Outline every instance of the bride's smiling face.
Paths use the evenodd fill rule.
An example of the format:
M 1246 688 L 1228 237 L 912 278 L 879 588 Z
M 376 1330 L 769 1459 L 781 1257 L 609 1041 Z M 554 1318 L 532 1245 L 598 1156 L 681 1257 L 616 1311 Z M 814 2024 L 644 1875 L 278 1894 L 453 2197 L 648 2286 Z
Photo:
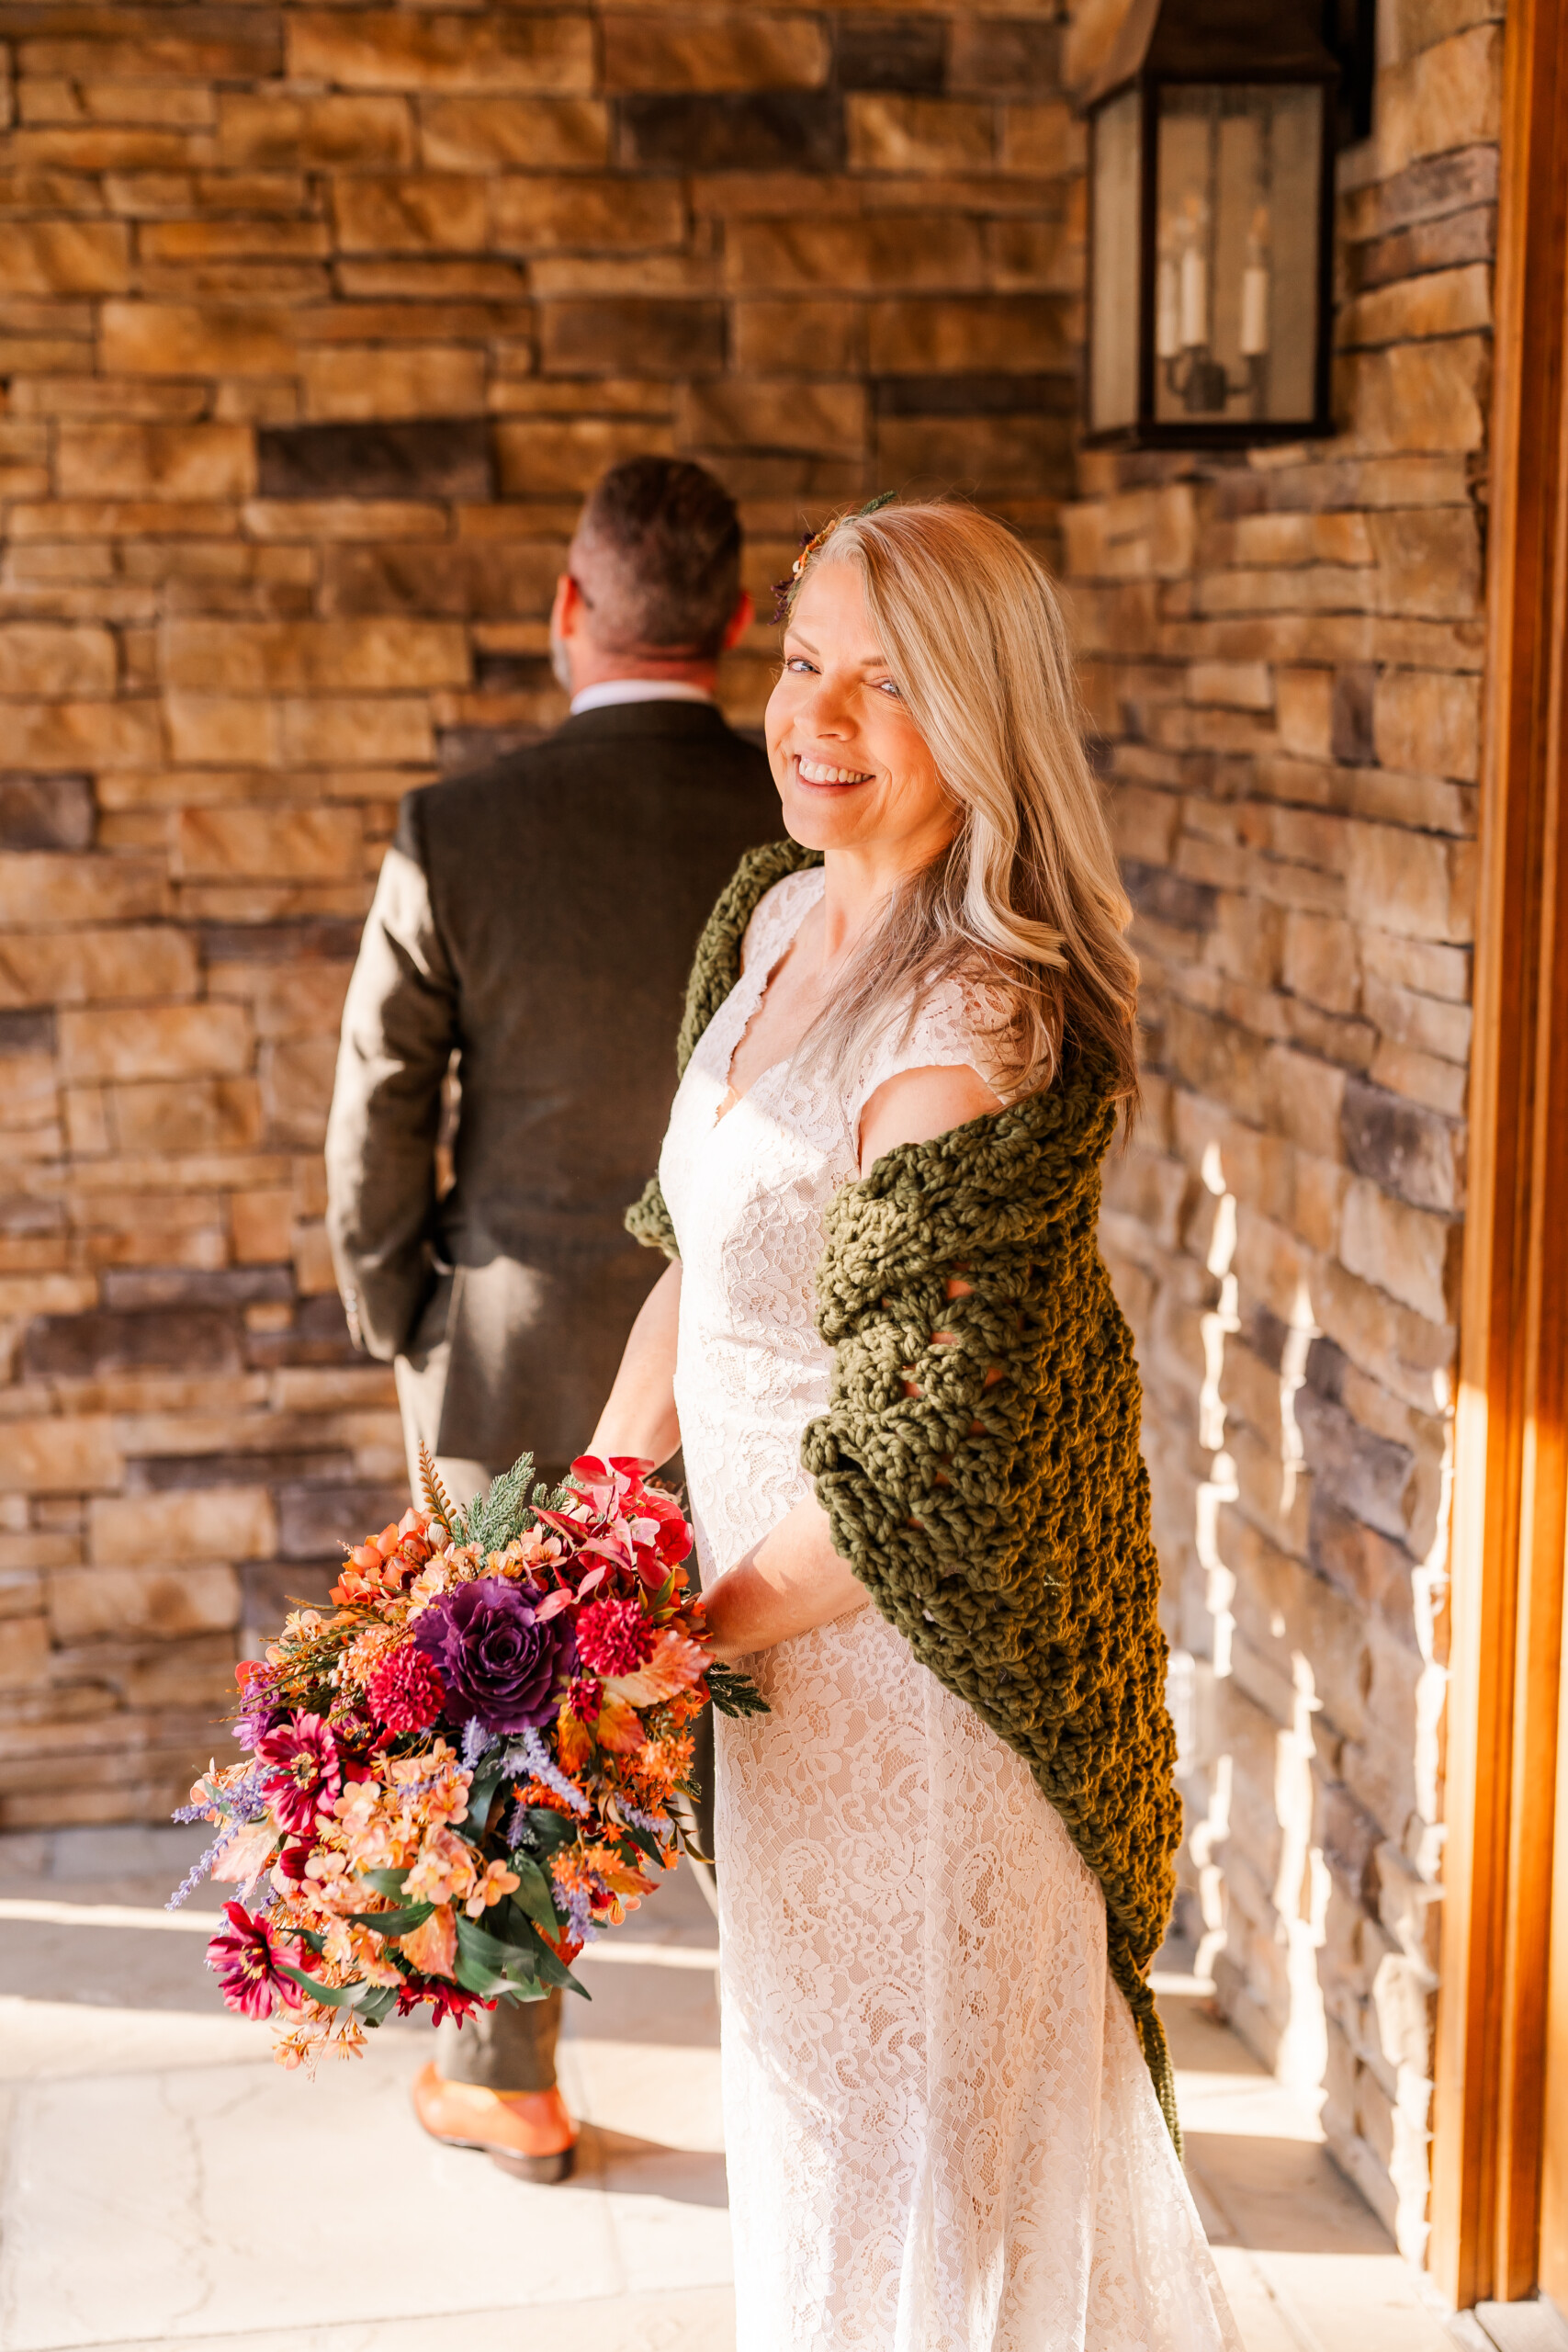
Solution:
M 766 741 L 787 831 L 795 841 L 813 849 L 885 849 L 908 871 L 928 863 L 943 850 L 957 827 L 957 810 L 941 782 L 934 758 L 902 698 L 899 684 L 870 625 L 858 570 L 847 562 L 814 565 L 796 595 L 784 643 L 782 670 L 766 711 Z

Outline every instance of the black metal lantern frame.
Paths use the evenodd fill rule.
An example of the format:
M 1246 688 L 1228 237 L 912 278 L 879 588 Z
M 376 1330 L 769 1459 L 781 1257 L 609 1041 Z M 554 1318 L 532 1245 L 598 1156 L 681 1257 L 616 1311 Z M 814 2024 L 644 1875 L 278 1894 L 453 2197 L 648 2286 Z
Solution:
M 1308 0 L 1135 0 L 1110 62 L 1083 104 L 1089 119 L 1089 321 L 1084 446 L 1132 448 L 1232 448 L 1329 435 L 1337 59 L 1321 37 L 1322 11 Z M 1180 146 L 1192 167 L 1179 210 L 1171 197 Z M 1247 154 L 1269 203 L 1237 194 Z M 1274 185 L 1283 149 L 1282 183 L 1312 181 L 1281 208 Z

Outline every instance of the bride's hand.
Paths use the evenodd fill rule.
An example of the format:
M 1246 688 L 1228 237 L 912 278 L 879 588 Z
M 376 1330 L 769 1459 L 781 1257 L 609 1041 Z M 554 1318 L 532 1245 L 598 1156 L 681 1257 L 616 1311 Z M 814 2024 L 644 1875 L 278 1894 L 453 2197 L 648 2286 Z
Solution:
M 710 1647 L 719 1663 L 729 1664 L 861 1608 L 871 1598 L 848 1564 L 833 1549 L 829 1517 L 813 1497 L 803 1499 L 748 1554 L 704 1591 Z

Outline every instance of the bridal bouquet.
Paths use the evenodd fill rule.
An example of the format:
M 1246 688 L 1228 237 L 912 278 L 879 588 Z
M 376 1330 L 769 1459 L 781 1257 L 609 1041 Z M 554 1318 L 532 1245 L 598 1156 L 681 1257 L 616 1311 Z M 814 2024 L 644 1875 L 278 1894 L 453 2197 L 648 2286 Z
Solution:
M 231 2008 L 278 2021 L 277 2058 L 288 2066 L 361 2047 L 365 2028 L 428 2005 L 438 2018 L 579 1984 L 570 1965 L 585 1943 L 626 1915 L 679 1858 L 671 1800 L 692 1795 L 693 1721 L 706 1700 L 728 1713 L 762 1708 L 754 1688 L 711 1659 L 700 1600 L 684 1570 L 693 1533 L 673 1498 L 645 1482 L 646 1463 L 580 1458 L 566 1487 L 547 1496 L 526 1455 L 462 1514 L 424 1461 L 425 1504 L 349 1553 L 328 1612 L 298 1609 L 261 1660 L 241 1662 L 236 1736 L 247 1758 L 207 1770 L 176 1819 L 209 1819 L 219 1834 L 174 1901 L 208 1873 L 240 1889 L 207 1953 Z

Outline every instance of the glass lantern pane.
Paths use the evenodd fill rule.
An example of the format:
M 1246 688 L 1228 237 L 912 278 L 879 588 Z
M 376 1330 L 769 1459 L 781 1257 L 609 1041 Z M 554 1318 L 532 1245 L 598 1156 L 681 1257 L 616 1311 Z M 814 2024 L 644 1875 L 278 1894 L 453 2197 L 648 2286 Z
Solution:
M 1307 424 L 1313 416 L 1318 321 L 1319 201 L 1324 93 L 1318 85 L 1201 85 L 1161 89 L 1158 116 L 1155 413 L 1157 421 L 1191 424 L 1260 421 Z
M 1106 105 L 1092 119 L 1092 232 L 1089 413 L 1091 430 L 1103 430 L 1132 424 L 1137 415 L 1138 266 L 1141 172 L 1141 105 L 1138 91 L 1130 89 Z

